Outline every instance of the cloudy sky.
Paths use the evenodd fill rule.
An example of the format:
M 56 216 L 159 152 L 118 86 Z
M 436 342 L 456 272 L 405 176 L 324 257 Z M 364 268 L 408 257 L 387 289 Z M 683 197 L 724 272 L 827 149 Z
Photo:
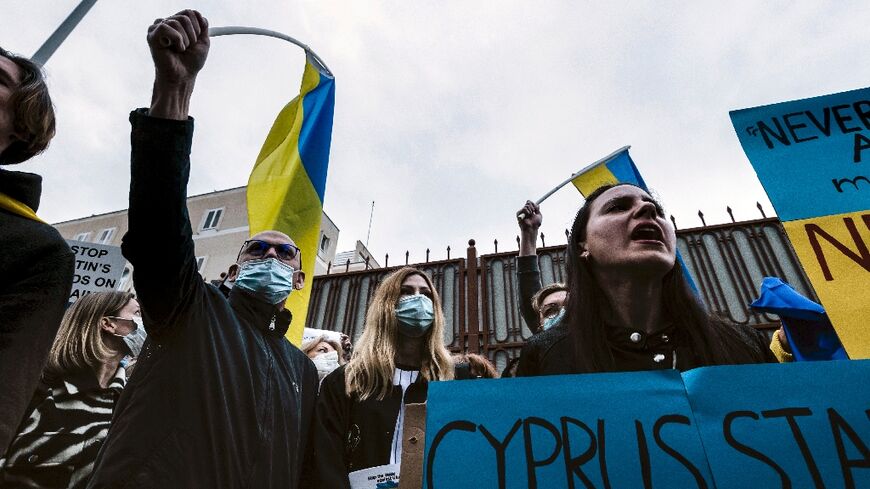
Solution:
M 624 145 L 632 145 L 631 156 L 681 228 L 699 226 L 698 209 L 704 211 L 708 224 L 728 221 L 725 209 L 730 204 L 738 220 L 758 218 L 757 201 L 772 215 L 771 207 L 730 125 L 729 110 L 859 88 L 869 85 L 867 2 L 741 2 L 415 1 L 411 2 L 256 0 L 241 1 L 100 0 L 46 66 L 58 116 L 58 134 L 47 152 L 17 169 L 45 175 L 41 217 L 57 222 L 126 208 L 129 179 L 129 109 L 149 104 L 153 70 L 145 41 L 146 27 L 154 20 L 190 6 L 204 12 L 212 26 L 247 25 L 285 32 L 313 46 L 336 75 L 337 100 L 325 209 L 341 230 L 340 249 L 351 249 L 356 238 L 365 241 L 371 201 L 376 201 L 370 248 L 377 258 L 389 252 L 394 260 L 410 249 L 412 262 L 422 260 L 428 246 L 434 259 L 443 258 L 448 244 L 461 255 L 469 238 L 475 238 L 482 253 L 491 252 L 496 238 L 502 250 L 516 248 L 515 212 L 527 198 L 534 200 L 578 169 Z M 236 36 L 213 39 L 209 61 L 199 78 L 191 109 L 196 122 L 190 195 L 244 185 L 261 144 L 278 110 L 297 93 L 304 61 L 301 50 L 275 39 Z M 17 53 L 32 54 L 79 0 L 7 0 L 0 21 L 0 45 Z M 574 188 L 565 188 L 543 204 L 546 244 L 560 244 L 581 200 Z

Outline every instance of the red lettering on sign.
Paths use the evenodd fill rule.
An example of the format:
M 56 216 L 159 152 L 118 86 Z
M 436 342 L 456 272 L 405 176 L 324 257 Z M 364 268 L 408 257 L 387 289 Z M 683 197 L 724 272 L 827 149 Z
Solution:
M 858 264 L 870 273 L 870 250 L 859 233 L 857 228 L 852 218 L 846 217 L 842 219 L 851 236 L 858 251 L 857 253 L 836 239 L 830 234 L 823 230 L 819 225 L 810 223 L 805 225 L 805 229 L 811 245 L 821 268 L 826 281 L 833 281 L 834 279 L 818 238 L 821 237 L 844 255 Z M 870 231 L 870 214 L 861 215 L 865 225 Z

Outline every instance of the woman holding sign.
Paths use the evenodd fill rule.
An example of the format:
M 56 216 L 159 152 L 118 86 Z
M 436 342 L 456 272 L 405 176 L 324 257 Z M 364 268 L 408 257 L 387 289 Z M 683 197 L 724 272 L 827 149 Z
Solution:
M 126 383 L 131 364 L 139 354 L 146 337 L 138 304 L 132 293 L 112 291 L 84 295 L 66 311 L 50 352 L 47 366 L 29 407 L 29 411 L 5 455 L 0 461 L 0 487 L 85 487 L 101 444 L 108 432 L 115 404 Z
M 453 364 L 449 353 L 443 345 L 444 320 L 439 297 L 429 277 L 419 270 L 405 266 L 384 279 L 376 291 L 369 305 L 363 333 L 348 364 L 338 368 L 324 379 L 316 408 L 311 444 L 314 450 L 313 464 L 309 468 L 309 487 L 354 489 L 375 488 L 377 483 L 397 481 L 400 467 L 405 404 L 426 402 L 427 382 L 453 379 Z
M 708 365 L 776 362 L 764 336 L 752 328 L 730 324 L 709 314 L 690 287 L 676 258 L 676 239 L 674 226 L 665 216 L 661 206 L 645 190 L 630 184 L 606 185 L 591 193 L 575 218 L 567 250 L 568 278 L 568 298 L 565 315 L 558 325 L 532 338 L 523 348 L 517 376 L 665 369 L 673 368 L 681 371 Z

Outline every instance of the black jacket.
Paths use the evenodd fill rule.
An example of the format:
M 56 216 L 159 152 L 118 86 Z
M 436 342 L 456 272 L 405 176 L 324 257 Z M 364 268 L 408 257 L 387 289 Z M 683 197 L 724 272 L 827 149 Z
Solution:
M 517 256 L 516 265 L 518 284 L 519 306 L 522 317 L 532 333 L 537 332 L 540 326 L 538 314 L 532 307 L 532 300 L 535 294 L 543 288 L 542 284 L 537 255 L 532 255 L 528 256 Z
M 227 299 L 216 287 L 205 283 L 197 271 L 186 199 L 193 122 L 152 118 L 139 111 L 132 113 L 132 172 L 128 231 L 123 240 L 122 251 L 135 268 L 133 277 L 149 338 L 133 374 L 117 405 L 111 430 L 99 455 L 89 487 L 220 488 L 298 488 L 310 420 L 317 394 L 317 374 L 312 362 L 284 337 L 291 319 L 288 311 L 275 314 L 275 307 L 235 288 Z
M 688 336 L 672 326 L 652 334 L 647 334 L 641 331 L 619 328 L 608 328 L 606 341 L 614 361 L 613 371 L 639 371 L 675 368 L 682 371 L 704 366 L 702 359 L 693 351 Z M 517 377 L 527 376 L 589 373 L 576 362 L 575 348 L 568 324 L 561 322 L 553 327 L 534 336 L 523 346 L 517 371 Z M 748 326 L 734 325 L 743 347 L 735 363 L 777 363 L 768 346 L 769 341 L 764 334 Z
M 0 209 L 0 297 L 0 394 L 0 454 L 5 451 L 15 434 L 36 388 L 50 348 L 56 334 L 69 297 L 74 272 L 74 255 L 59 233 L 50 226 Z M 0 192 L 25 204 L 35 211 L 38 207 L 41 193 L 41 177 L 34 174 L 0 170 Z
M 358 470 L 388 464 L 391 456 L 390 452 L 397 420 L 403 399 L 401 386 L 394 386 L 390 395 L 384 400 L 369 399 L 360 401 L 347 395 L 345 389 L 345 365 L 331 373 L 323 380 L 311 434 L 312 462 L 308 468 L 311 472 L 307 480 L 306 489 L 349 489 L 348 474 Z M 417 381 L 410 385 L 404 395 L 405 404 L 426 402 L 428 383 L 419 375 Z

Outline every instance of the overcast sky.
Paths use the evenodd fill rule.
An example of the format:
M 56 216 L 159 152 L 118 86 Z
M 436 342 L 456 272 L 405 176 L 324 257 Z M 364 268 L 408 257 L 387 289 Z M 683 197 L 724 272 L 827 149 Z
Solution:
M 867 2 L 654 2 L 502 1 L 352 2 L 269 0 L 224 1 L 100 0 L 46 66 L 58 117 L 58 134 L 46 153 L 14 169 L 39 173 L 45 177 L 40 215 L 52 223 L 126 208 L 129 179 L 129 109 L 149 104 L 153 70 L 145 41 L 147 25 L 188 6 L 201 10 L 213 26 L 246 25 L 281 31 L 310 44 L 336 75 L 337 98 L 325 210 L 341 230 L 339 249 L 350 249 L 357 238 L 365 242 L 371 201 L 376 201 L 370 248 L 381 263 L 386 252 L 396 261 L 409 249 L 412 261 L 422 261 L 428 246 L 434 259 L 443 259 L 448 245 L 461 256 L 469 238 L 475 238 L 482 253 L 490 252 L 497 237 L 500 250 L 516 249 L 516 211 L 527 198 L 534 200 L 578 169 L 624 145 L 632 145 L 631 154 L 644 177 L 682 228 L 700 225 L 696 211 L 703 210 L 708 224 L 728 221 L 725 209 L 730 204 L 738 220 L 758 218 L 757 201 L 774 213 L 730 125 L 729 110 L 854 89 L 870 85 L 868 10 Z M 189 195 L 244 185 L 263 140 L 280 108 L 298 93 L 304 59 L 301 49 L 274 39 L 236 36 L 214 38 L 208 62 L 199 78 L 190 111 L 196 120 Z M 16 52 L 32 55 L 79 0 L 5 0 L 0 21 L 0 46 Z M 582 198 L 568 186 L 542 205 L 547 244 L 561 244 Z

